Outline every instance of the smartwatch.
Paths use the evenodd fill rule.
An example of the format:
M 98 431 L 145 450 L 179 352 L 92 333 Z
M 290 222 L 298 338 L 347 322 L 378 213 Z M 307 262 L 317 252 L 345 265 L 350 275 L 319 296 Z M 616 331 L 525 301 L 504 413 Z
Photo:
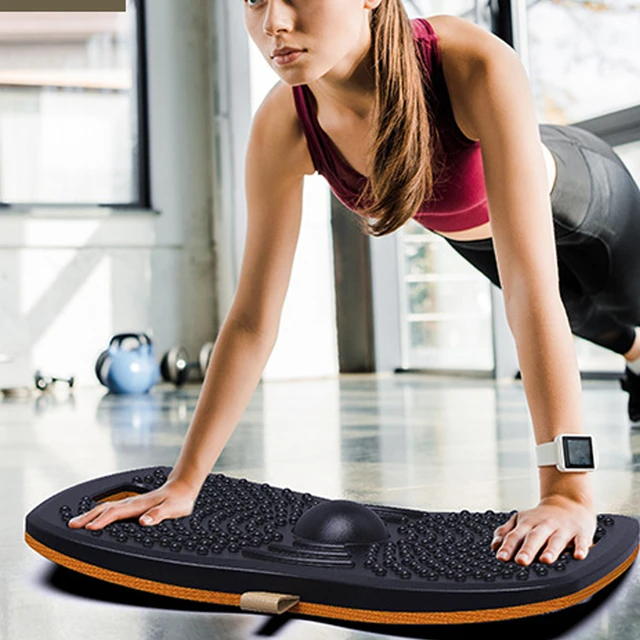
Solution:
M 597 454 L 593 437 L 589 435 L 561 434 L 555 437 L 553 441 L 536 446 L 537 466 L 554 466 L 560 471 L 565 472 L 585 472 L 594 471 L 597 466 Z

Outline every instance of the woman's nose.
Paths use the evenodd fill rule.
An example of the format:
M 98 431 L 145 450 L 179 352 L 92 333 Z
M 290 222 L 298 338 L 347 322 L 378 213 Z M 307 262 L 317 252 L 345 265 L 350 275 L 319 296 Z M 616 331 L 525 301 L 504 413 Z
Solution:
M 286 31 L 290 30 L 293 19 L 292 15 L 293 11 L 291 7 L 283 0 L 264 0 L 268 3 L 265 11 L 263 28 L 265 33 L 272 35 L 280 31 Z

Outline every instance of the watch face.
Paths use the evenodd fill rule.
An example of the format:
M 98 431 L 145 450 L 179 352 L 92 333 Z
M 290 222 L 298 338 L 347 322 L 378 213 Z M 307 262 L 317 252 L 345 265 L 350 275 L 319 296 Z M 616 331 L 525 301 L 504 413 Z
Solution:
M 584 436 L 565 436 L 562 440 L 566 468 L 571 469 L 582 469 L 589 470 L 595 468 L 595 464 L 592 445 L 592 438 Z

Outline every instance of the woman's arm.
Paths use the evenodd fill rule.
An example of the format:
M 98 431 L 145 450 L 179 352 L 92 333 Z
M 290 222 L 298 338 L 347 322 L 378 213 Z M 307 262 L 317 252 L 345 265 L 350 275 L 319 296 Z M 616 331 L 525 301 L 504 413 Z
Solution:
M 245 168 L 245 183 L 248 217 L 246 238 L 239 282 L 231 309 L 217 338 L 197 406 L 182 449 L 171 475 L 200 488 L 242 415 L 256 387 L 276 340 L 283 305 L 288 286 L 301 223 L 304 169 L 309 165 L 305 139 L 300 130 L 289 86 L 279 83 L 272 90 L 254 116 L 246 153 Z
M 292 98 L 283 91 L 287 88 L 276 85 L 254 116 L 246 153 L 247 233 L 239 282 L 232 305 L 217 337 L 194 414 L 178 459 L 162 488 L 137 496 L 100 504 L 69 526 L 100 529 L 114 521 L 143 514 L 152 517 L 152 523 L 189 514 L 203 483 L 234 430 L 254 392 L 276 340 L 285 295 L 288 287 L 301 223 L 303 178 L 311 163 L 292 105 Z
M 451 16 L 447 46 L 462 68 L 464 93 L 457 102 L 464 118 L 480 141 L 492 232 L 508 322 L 515 339 L 524 387 L 538 444 L 550 441 L 559 433 L 583 433 L 580 377 L 568 319 L 560 296 L 553 222 L 546 173 L 533 97 L 525 70 L 516 52 L 494 35 L 467 21 Z M 519 513 L 498 530 L 494 546 L 509 560 L 517 550 L 517 560 L 527 565 L 546 544 L 543 560 L 552 562 L 569 543 L 574 542 L 576 557 L 586 557 L 596 526 L 590 482 L 587 474 L 564 474 L 553 468 L 542 468 L 540 472 L 541 501 L 536 509 Z

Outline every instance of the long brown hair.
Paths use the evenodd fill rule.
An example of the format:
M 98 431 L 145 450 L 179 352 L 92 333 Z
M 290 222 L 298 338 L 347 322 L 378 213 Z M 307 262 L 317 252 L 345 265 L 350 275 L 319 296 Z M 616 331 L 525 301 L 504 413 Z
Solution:
M 365 234 L 381 236 L 391 233 L 400 227 L 416 213 L 424 199 L 433 197 L 433 185 L 440 140 L 427 105 L 426 96 L 432 89 L 422 69 L 410 20 L 400 0 L 383 0 L 371 13 L 371 32 L 374 62 L 375 97 L 374 102 L 374 136 L 370 151 L 373 161 L 367 185 L 358 198 L 355 208 L 362 217 L 358 216 L 358 221 Z

